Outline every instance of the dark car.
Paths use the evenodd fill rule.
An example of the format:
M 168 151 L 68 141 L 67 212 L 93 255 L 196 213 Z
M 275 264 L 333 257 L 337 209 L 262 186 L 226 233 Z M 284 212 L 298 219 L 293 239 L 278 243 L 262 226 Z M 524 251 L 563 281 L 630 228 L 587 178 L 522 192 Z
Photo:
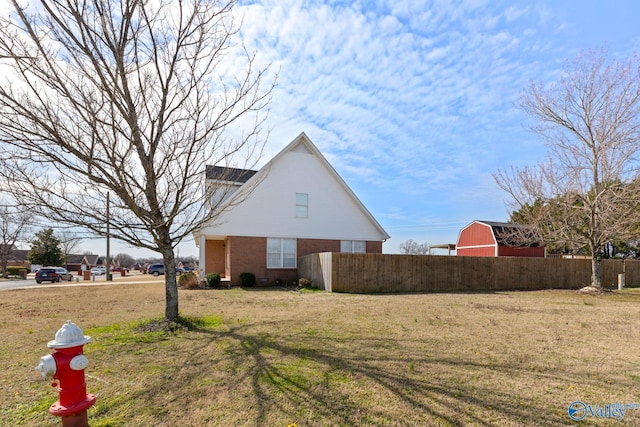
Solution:
M 71 281 L 73 277 L 65 268 L 59 267 L 43 267 L 36 272 L 35 279 L 38 284 L 46 281 L 54 283 L 55 282 L 59 282 L 63 280 Z
M 152 264 L 147 267 L 147 274 L 151 274 L 155 276 L 162 275 L 166 274 L 165 273 L 165 269 L 164 264 L 159 263 L 157 264 Z M 176 266 L 176 274 L 179 275 L 183 273 L 185 271 L 181 268 Z
M 150 264 L 147 269 L 147 273 L 156 276 L 165 274 L 164 273 L 164 264 Z

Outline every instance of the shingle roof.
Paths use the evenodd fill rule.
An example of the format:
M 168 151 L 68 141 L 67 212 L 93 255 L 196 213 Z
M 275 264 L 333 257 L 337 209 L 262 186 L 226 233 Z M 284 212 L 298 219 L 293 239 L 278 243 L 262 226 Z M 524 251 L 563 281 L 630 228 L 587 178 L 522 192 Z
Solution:
M 27 260 L 27 255 L 28 257 L 29 250 L 14 249 L 10 251 L 8 255 L 9 255 L 8 260 L 12 261 L 16 261 L 23 262 Z
M 87 260 L 89 265 L 94 266 L 98 264 L 99 256 L 100 255 L 92 254 L 87 254 L 83 256 L 85 256 Z
M 85 256 L 84 254 L 70 254 L 66 256 L 67 264 L 80 264 L 83 260 Z
M 247 181 L 254 175 L 258 172 L 253 170 L 223 167 L 218 166 L 206 165 L 206 178 L 210 179 L 233 182 L 243 183 Z
M 502 246 L 519 247 L 537 247 L 542 246 L 541 237 L 537 228 L 533 226 L 514 223 L 510 223 L 489 221 L 477 221 L 491 227 L 497 243 Z

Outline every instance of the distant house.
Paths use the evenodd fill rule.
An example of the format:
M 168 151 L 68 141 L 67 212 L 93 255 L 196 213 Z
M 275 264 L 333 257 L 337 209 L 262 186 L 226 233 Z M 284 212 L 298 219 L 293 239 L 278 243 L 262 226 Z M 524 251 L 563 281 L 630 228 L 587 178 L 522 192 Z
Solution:
M 66 263 L 65 268 L 70 271 L 80 271 L 86 269 L 88 263 L 84 255 L 78 254 L 69 254 L 66 258 Z
M 87 264 L 89 269 L 96 266 L 101 265 L 102 265 L 102 260 L 99 255 L 93 254 L 86 254 L 85 257 L 87 260 Z
M 457 256 L 483 256 L 487 257 L 508 256 L 537 257 L 545 257 L 546 248 L 542 243 L 537 229 L 531 226 L 509 223 L 476 220 L 462 229 L 459 235 L 456 247 Z
M 27 258 L 29 250 L 25 250 L 17 249 L 13 247 L 8 248 L 5 244 L 0 250 L 6 251 L 7 255 L 7 266 L 23 266 L 28 267 L 30 264 Z
M 207 179 L 215 188 L 214 197 L 226 201 L 220 215 L 193 234 L 199 249 L 199 265 L 202 273 L 216 272 L 233 284 L 239 284 L 239 275 L 244 272 L 253 273 L 259 284 L 293 281 L 297 278 L 297 257 L 320 252 L 347 252 L 382 253 L 382 242 L 390 237 L 306 135 L 302 133 L 258 171 L 207 166 Z M 234 195 L 240 194 L 247 189 L 251 189 L 246 198 L 234 203 Z
M 70 271 L 81 271 L 88 270 L 97 265 L 99 259 L 99 255 L 89 254 L 71 254 L 67 255 L 65 268 Z

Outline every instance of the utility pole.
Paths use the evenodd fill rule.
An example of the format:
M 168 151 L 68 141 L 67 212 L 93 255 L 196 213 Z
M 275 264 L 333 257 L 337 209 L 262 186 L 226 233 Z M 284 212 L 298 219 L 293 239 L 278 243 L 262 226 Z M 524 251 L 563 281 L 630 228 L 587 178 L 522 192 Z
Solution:
M 110 192 L 107 192 L 106 207 L 106 217 L 107 221 L 106 226 L 106 281 L 112 281 L 112 278 L 110 270 L 110 262 L 111 264 L 110 255 Z

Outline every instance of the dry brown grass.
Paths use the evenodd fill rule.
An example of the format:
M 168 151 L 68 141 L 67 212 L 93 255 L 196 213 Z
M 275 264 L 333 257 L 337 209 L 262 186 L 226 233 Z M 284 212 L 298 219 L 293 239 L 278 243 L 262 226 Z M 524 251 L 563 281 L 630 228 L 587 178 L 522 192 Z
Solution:
M 91 363 L 87 371 L 88 391 L 98 394 L 98 403 L 88 411 L 92 427 L 119 426 L 296 426 L 476 426 L 572 425 L 566 407 L 576 399 L 591 404 L 639 402 L 640 376 L 640 291 L 632 289 L 596 297 L 568 291 L 383 295 L 354 295 L 257 289 L 205 290 L 180 290 L 181 313 L 195 322 L 195 329 L 166 333 L 137 329 L 133 323 L 159 317 L 164 311 L 164 289 L 162 283 L 2 291 L 0 307 L 2 386 L 0 426 L 59 426 L 59 420 L 47 413 L 47 407 L 57 399 L 57 393 L 33 370 L 39 358 L 50 351 L 45 346 L 65 320 L 72 319 L 94 339 L 84 349 Z M 640 425 L 640 410 L 629 410 L 622 422 L 588 418 L 579 425 Z

